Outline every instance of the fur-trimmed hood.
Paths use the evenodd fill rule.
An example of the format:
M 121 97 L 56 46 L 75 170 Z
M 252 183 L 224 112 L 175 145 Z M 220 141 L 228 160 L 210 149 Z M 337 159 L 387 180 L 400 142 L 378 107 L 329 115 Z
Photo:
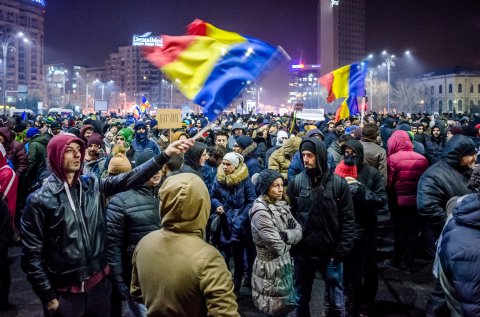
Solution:
M 252 156 L 255 151 L 257 148 L 257 143 L 253 142 L 253 143 L 244 149 L 241 154 L 246 159 L 251 156 Z
M 236 168 L 232 174 L 226 175 L 221 165 L 219 167 L 217 173 L 217 179 L 220 184 L 223 184 L 227 186 L 227 187 L 231 187 L 236 186 L 249 177 L 249 174 L 248 169 L 245 163 L 240 163 L 238 167 Z

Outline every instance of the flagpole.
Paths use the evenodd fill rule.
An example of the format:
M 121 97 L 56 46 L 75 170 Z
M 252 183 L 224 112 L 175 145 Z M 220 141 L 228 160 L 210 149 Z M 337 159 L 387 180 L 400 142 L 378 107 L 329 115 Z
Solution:
M 362 98 L 362 105 L 361 118 L 360 127 L 362 127 L 363 129 L 364 123 L 365 108 L 366 102 L 366 98 L 364 95 Z

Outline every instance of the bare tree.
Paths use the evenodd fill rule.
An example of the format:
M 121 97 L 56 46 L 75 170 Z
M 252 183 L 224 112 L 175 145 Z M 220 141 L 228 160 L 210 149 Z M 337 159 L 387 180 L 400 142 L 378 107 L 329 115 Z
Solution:
M 383 112 L 387 105 L 388 97 L 388 83 L 385 81 L 380 81 L 376 79 L 374 79 L 372 84 L 373 90 L 373 99 L 372 101 L 373 107 L 368 111 Z M 367 91 L 370 93 L 370 90 Z
M 402 111 L 412 113 L 412 111 L 418 112 L 418 105 L 421 104 L 422 97 L 421 96 L 420 88 L 411 81 L 412 80 L 398 80 L 396 83 L 396 88 L 393 89 L 394 101 L 398 107 L 398 111 Z

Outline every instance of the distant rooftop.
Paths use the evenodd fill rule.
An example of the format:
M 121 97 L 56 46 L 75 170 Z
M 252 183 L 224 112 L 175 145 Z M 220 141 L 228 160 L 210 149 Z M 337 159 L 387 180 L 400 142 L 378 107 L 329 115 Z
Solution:
M 480 76 L 480 70 L 467 69 L 459 67 L 450 67 L 452 68 L 448 68 L 433 70 L 429 72 L 424 73 L 418 76 L 419 78 L 428 77 L 442 76 L 449 75 L 465 75 L 476 76 Z

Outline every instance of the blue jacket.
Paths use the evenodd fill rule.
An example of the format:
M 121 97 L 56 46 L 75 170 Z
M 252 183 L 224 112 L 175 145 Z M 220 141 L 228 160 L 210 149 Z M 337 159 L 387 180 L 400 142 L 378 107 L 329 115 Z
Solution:
M 217 172 L 218 167 L 209 161 L 207 160 L 201 171 L 202 177 L 208 190 L 209 190 L 209 194 L 211 194 L 212 188 L 216 178 Z
M 231 234 L 230 236 L 222 232 L 221 241 L 222 244 L 227 244 L 233 241 L 238 241 L 245 238 L 249 232 L 249 212 L 257 196 L 253 185 L 250 179 L 246 165 L 242 162 L 232 174 L 226 175 L 222 168 L 218 168 L 217 175 L 211 191 L 211 201 L 212 213 L 215 213 L 218 207 L 222 206 L 227 217 L 227 221 Z
M 248 146 L 245 150 L 243 150 L 242 154 L 245 160 L 245 164 L 248 169 L 248 171 L 250 178 L 255 174 L 261 172 L 264 168 L 264 166 L 260 162 L 259 158 L 263 158 L 265 154 L 264 153 L 262 154 L 258 148 L 257 143 L 253 142 L 252 144 Z
M 444 228 L 439 255 L 442 270 L 451 287 L 453 287 L 452 297 L 460 304 L 463 316 L 480 316 L 480 247 L 480 193 L 474 193 L 465 196 L 460 199 L 452 212 L 453 217 Z

